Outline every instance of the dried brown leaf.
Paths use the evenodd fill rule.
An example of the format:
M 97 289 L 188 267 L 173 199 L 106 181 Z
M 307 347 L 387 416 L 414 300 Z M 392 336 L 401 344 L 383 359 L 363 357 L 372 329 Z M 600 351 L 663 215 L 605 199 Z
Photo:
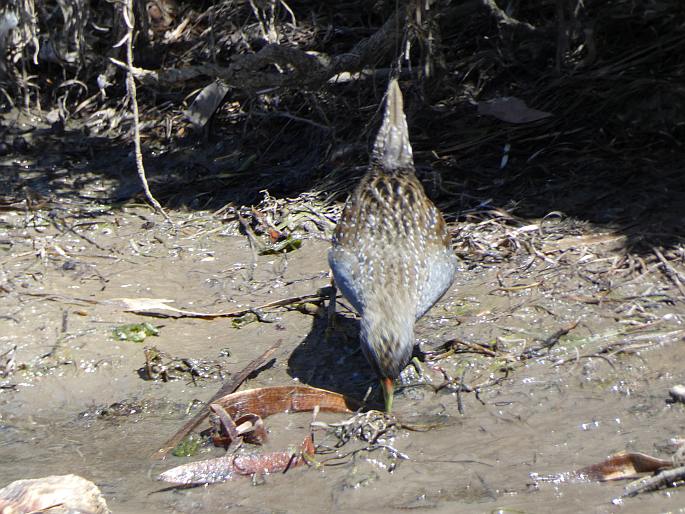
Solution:
M 622 451 L 608 457 L 603 461 L 580 469 L 575 471 L 575 475 L 581 478 L 604 481 L 625 479 L 637 477 L 639 473 L 651 473 L 659 470 L 673 467 L 672 461 L 653 457 L 643 453 Z
M 241 391 L 227 395 L 213 402 L 220 405 L 235 419 L 251 414 L 265 418 L 276 413 L 289 412 L 304 412 L 311 411 L 318 406 L 321 412 L 350 413 L 361 407 L 359 403 L 343 395 L 322 389 L 306 386 L 274 386 Z
M 262 419 L 277 413 L 303 412 L 316 410 L 326 412 L 350 413 L 361 407 L 357 402 L 340 394 L 307 386 L 275 386 L 242 391 L 230 394 L 216 400 L 212 404 L 213 410 L 231 419 L 224 425 L 228 430 L 237 433 L 244 424 L 251 424 L 257 429 L 254 435 L 260 442 L 267 433 L 260 424 Z M 170 469 L 159 476 L 160 480 L 182 484 L 202 484 L 231 480 L 239 476 L 267 473 L 282 472 L 307 460 L 304 455 L 311 456 L 315 453 L 311 434 L 304 440 L 299 452 L 285 451 L 248 455 L 232 455 L 186 464 Z M 229 443 L 234 440 L 234 436 L 228 435 Z

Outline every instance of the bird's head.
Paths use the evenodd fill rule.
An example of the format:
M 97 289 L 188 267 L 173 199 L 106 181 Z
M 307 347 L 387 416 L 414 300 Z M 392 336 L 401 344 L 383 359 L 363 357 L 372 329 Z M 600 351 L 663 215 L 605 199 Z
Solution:
M 367 359 L 379 377 L 383 387 L 386 409 L 389 413 L 391 409 L 393 393 L 393 381 L 407 365 L 411 358 L 415 341 L 414 336 L 414 312 L 406 312 L 400 302 L 395 303 L 388 301 L 380 305 L 381 309 L 366 308 L 362 317 L 360 331 L 361 347 Z

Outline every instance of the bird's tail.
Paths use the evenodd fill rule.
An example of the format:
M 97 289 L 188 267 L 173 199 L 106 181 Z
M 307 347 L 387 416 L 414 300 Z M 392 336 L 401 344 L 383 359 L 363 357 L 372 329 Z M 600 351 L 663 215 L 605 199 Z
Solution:
M 386 95 L 386 103 L 382 125 L 377 135 L 372 154 L 372 160 L 387 170 L 394 170 L 404 168 L 413 169 L 412 149 L 409 140 L 408 128 L 403 108 L 403 97 L 397 81 L 394 77 L 389 83 Z

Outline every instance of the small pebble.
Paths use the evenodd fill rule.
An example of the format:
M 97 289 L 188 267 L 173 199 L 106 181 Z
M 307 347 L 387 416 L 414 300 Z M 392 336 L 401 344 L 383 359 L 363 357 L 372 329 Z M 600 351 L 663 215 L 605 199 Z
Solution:
M 77 265 L 76 261 L 70 260 L 63 262 L 62 268 L 63 270 L 68 271 L 75 270 L 77 266 Z
M 44 512 L 69 513 L 110 514 L 110 512 L 99 488 L 93 483 L 79 476 L 71 474 L 62 476 L 50 476 L 36 479 L 18 480 L 0 489 L 0 512 L 9 514 L 14 513 Z
M 675 385 L 668 391 L 671 397 L 674 402 L 678 402 L 685 403 L 685 385 Z

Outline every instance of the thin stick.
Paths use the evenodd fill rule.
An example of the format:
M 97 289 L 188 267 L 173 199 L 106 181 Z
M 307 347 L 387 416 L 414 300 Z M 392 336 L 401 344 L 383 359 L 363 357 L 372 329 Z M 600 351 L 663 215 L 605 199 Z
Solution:
M 658 259 L 661 263 L 665 274 L 678 288 L 682 295 L 685 296 L 685 288 L 682 282 L 683 277 L 668 261 L 661 252 L 655 247 L 651 248 Z
M 207 402 L 208 406 L 218 399 L 232 393 L 254 372 L 266 364 L 270 359 L 273 353 L 280 347 L 282 340 L 278 340 L 275 344 L 258 357 L 252 361 L 242 370 L 223 385 Z M 164 460 L 168 452 L 174 448 L 194 429 L 203 421 L 208 417 L 208 410 L 202 410 L 189 421 L 170 438 L 164 444 L 160 449 L 151 456 L 150 458 Z
M 126 44 L 127 66 L 127 88 L 131 104 L 133 118 L 135 158 L 137 172 L 143 186 L 146 197 L 158 213 L 159 211 L 169 223 L 173 225 L 172 221 L 160 204 L 152 194 L 147 181 L 144 168 L 141 143 L 140 138 L 140 127 L 139 112 L 137 100 L 137 93 L 134 76 L 133 57 L 132 45 L 134 28 L 132 0 L 126 0 L 123 10 L 123 18 L 127 27 Z
M 674 487 L 676 483 L 685 479 L 685 466 L 681 466 L 676 468 L 665 470 L 656 475 L 643 478 L 630 483 L 626 487 L 622 497 L 631 497 L 641 493 L 653 491 L 666 487 Z
M 560 338 L 566 335 L 576 327 L 580 320 L 577 320 L 559 329 L 550 336 L 544 340 L 541 344 L 531 348 L 522 352 L 519 358 L 522 360 L 525 359 L 535 358 L 540 356 L 542 351 L 545 350 L 549 351 L 559 342 Z
M 324 293 L 316 293 L 290 297 L 274 301 L 255 307 L 247 307 L 239 310 L 211 313 L 207 313 L 182 310 L 165 304 L 165 302 L 153 300 L 156 304 L 152 306 L 133 306 L 125 299 L 120 299 L 106 300 L 98 303 L 114 303 L 118 305 L 123 305 L 125 311 L 135 313 L 140 315 L 156 317 L 169 317 L 170 315 L 153 311 L 152 309 L 163 309 L 171 311 L 174 318 L 197 318 L 212 319 L 220 317 L 239 317 L 249 313 L 256 313 L 262 310 L 286 306 L 295 303 L 306 301 L 311 301 L 322 300 L 328 296 Z

